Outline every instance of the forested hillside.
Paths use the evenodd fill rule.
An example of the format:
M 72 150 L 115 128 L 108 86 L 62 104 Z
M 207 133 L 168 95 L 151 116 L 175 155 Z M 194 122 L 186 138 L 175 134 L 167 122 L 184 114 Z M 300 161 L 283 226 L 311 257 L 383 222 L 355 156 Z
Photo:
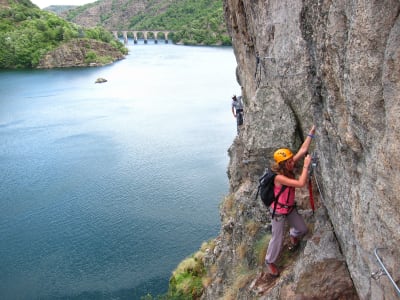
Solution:
M 64 14 L 65 18 L 80 25 L 89 27 L 101 25 L 110 30 L 171 30 L 175 32 L 170 36 L 174 43 L 190 44 L 217 45 L 231 45 L 231 40 L 227 31 L 223 14 L 223 0 L 158 0 L 146 1 L 140 0 L 136 1 L 124 0 L 101 0 L 71 10 Z
M 115 40 L 111 33 L 99 27 L 89 29 L 85 29 L 78 25 L 68 22 L 52 13 L 40 10 L 37 6 L 33 4 L 28 0 L 14 1 L 0 2 L 0 68 L 32 68 L 36 67 L 43 56 L 50 51 L 74 39 L 94 39 L 111 45 L 121 52 L 126 53 L 126 50 L 122 44 Z M 87 59 L 87 64 L 93 63 L 97 63 L 104 58 L 98 57 L 92 53 Z
M 129 28 L 136 29 L 161 29 L 174 30 L 175 32 L 172 38 L 174 42 L 181 42 L 187 44 L 205 44 L 210 45 L 220 43 L 226 45 L 231 45 L 231 40 L 227 33 L 224 21 L 222 1 L 198 0 L 199 1 L 183 0 L 172 4 L 161 13 L 159 8 L 161 4 L 145 13 L 141 13 L 131 19 Z

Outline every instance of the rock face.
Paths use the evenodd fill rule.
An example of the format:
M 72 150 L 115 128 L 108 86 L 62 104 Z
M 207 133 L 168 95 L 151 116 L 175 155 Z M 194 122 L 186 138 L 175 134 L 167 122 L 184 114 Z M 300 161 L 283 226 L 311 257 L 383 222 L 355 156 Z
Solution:
M 113 62 L 124 58 L 124 56 L 121 52 L 110 45 L 96 40 L 78 39 L 71 41 L 48 53 L 43 57 L 39 63 L 37 68 L 53 68 L 76 67 L 99 66 Z M 94 54 L 99 60 L 88 59 Z
M 400 284 L 400 118 L 400 4 L 398 0 L 377 1 L 253 0 L 224 0 L 225 17 L 231 34 L 238 66 L 237 78 L 244 91 L 245 115 L 244 127 L 229 150 L 230 160 L 228 175 L 230 182 L 230 193 L 221 206 L 222 228 L 214 250 L 205 260 L 210 276 L 203 299 L 345 299 L 398 299 L 395 288 L 386 276 L 375 279 L 370 275 L 380 269 L 374 254 L 374 248 L 385 248 L 379 252 L 388 270 L 396 282 Z M 300 195 L 299 201 L 311 230 L 303 242 L 303 246 L 295 260 L 282 263 L 284 269 L 279 279 L 274 280 L 264 276 L 262 248 L 268 247 L 263 238 L 269 231 L 269 217 L 259 200 L 254 202 L 258 176 L 271 161 L 273 151 L 280 147 L 298 148 L 312 124 L 317 124 L 317 136 L 312 150 L 317 154 L 318 162 L 314 177 L 321 191 L 315 215 L 310 215 L 307 204 L 307 194 Z

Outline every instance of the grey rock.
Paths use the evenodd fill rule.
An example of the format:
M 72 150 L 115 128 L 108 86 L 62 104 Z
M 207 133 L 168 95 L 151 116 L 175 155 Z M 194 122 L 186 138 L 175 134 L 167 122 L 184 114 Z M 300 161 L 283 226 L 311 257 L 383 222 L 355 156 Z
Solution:
M 234 219 L 232 230 L 220 230 L 221 251 L 215 260 L 213 281 L 205 290 L 203 299 L 218 299 L 228 294 L 233 299 L 398 299 L 395 289 L 385 276 L 375 280 L 370 275 L 380 268 L 373 254 L 376 247 L 383 247 L 382 256 L 396 282 L 400 281 L 399 259 L 400 255 L 400 121 L 398 117 L 400 112 L 400 2 L 396 0 L 380 1 L 352 1 L 276 0 L 264 1 L 224 0 L 225 15 L 238 64 L 237 73 L 238 82 L 243 88 L 246 117 L 244 127 L 229 149 L 230 161 L 228 172 L 231 202 L 221 205 L 221 222 L 227 225 L 228 216 Z M 311 151 L 318 153 L 319 162 L 315 172 L 323 197 L 316 197 L 318 212 L 306 221 L 312 228 L 298 257 L 273 284 L 257 285 L 264 288 L 260 295 L 254 282 L 262 282 L 263 268 L 256 256 L 261 237 L 267 233 L 268 213 L 254 198 L 258 177 L 270 162 L 274 149 L 284 146 L 297 150 L 312 124 L 317 125 L 317 137 Z M 305 191 L 298 194 L 299 199 L 307 199 Z M 256 52 L 261 59 L 256 65 Z M 249 280 L 243 279 L 245 270 Z M 249 245 L 245 253 L 243 245 Z M 302 208 L 307 209 L 305 200 Z M 261 225 L 258 229 L 253 223 Z

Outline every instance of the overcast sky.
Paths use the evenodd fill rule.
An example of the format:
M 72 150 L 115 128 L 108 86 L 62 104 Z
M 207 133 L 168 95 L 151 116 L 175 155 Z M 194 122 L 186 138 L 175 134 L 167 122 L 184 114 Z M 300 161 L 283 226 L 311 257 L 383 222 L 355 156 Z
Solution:
M 54 5 L 83 5 L 89 3 L 97 1 L 95 0 L 31 0 L 32 3 L 36 4 L 40 8 L 42 9 L 49 6 Z

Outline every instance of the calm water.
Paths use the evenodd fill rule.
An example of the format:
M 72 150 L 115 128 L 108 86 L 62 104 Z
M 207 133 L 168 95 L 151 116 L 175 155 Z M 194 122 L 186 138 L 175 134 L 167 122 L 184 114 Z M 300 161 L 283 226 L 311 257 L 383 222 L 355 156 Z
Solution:
M 228 161 L 227 150 L 236 134 L 235 122 L 230 112 L 230 99 L 232 94 L 241 92 L 235 78 L 236 62 L 231 48 L 185 47 L 161 43 L 157 45 L 131 45 L 127 59 L 106 67 L 62 70 L 6 71 L 0 73 L 0 299 L 138 299 L 148 293 L 155 295 L 166 292 L 170 274 L 181 260 L 198 250 L 202 242 L 216 236 L 220 227 L 218 205 L 228 190 L 226 171 Z M 94 83 L 98 77 L 105 77 L 109 82 L 101 84 Z

